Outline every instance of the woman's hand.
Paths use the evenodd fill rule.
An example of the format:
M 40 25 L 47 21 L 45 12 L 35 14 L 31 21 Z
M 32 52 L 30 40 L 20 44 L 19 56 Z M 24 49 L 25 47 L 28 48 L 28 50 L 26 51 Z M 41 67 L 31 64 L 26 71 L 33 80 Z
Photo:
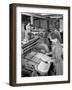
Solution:
M 48 52 L 50 53 L 46 53 L 45 55 L 52 55 L 53 52 Z
M 48 53 L 44 54 L 46 55 L 50 54 Z

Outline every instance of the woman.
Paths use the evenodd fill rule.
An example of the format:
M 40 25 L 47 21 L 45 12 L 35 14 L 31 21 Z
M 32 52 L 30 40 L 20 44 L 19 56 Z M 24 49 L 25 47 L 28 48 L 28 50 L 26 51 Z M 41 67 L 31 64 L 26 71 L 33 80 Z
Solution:
M 58 39 L 55 34 L 55 38 L 54 36 L 53 38 L 51 34 L 50 39 L 52 42 L 52 51 L 51 52 L 46 54 L 47 55 L 52 55 L 52 59 L 53 57 L 55 60 L 55 62 L 53 63 L 55 67 L 56 75 L 63 75 L 63 62 L 62 57 L 63 53 L 62 48 Z
M 29 33 L 31 32 L 30 29 L 30 23 L 28 23 L 28 24 L 24 26 L 25 32 L 25 36 L 23 41 L 21 42 L 24 44 L 28 42 L 29 40 Z
M 25 37 L 25 38 L 28 42 L 29 38 L 30 28 L 30 24 L 29 22 L 26 26 Z

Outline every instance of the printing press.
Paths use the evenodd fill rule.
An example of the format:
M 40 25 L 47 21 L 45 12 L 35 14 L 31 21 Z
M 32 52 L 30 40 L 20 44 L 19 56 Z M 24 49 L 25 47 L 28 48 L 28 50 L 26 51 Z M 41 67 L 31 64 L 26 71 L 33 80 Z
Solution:
M 23 53 L 21 57 L 21 65 L 22 63 L 21 68 L 21 72 L 22 70 L 21 76 L 24 77 L 40 76 L 47 76 L 51 66 L 51 62 L 49 61 L 51 61 L 51 57 L 50 57 L 46 55 L 44 54 L 46 53 L 39 52 L 42 50 L 41 47 L 38 46 L 41 44 L 40 40 L 41 42 L 41 38 L 37 37 L 38 38 L 34 38 L 30 40 L 28 40 L 30 41 L 25 44 L 21 46 L 23 47 L 21 47 L 23 51 Z

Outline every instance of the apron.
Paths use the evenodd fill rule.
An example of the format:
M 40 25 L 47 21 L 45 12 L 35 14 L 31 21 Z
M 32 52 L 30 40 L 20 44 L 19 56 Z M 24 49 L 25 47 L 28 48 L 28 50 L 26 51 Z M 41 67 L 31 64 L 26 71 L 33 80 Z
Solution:
M 60 43 L 57 42 L 52 48 L 53 48 L 53 58 L 55 58 L 55 62 L 54 62 L 56 73 L 56 75 L 63 75 L 63 66 L 62 53 L 63 55 L 62 46 L 61 48 Z

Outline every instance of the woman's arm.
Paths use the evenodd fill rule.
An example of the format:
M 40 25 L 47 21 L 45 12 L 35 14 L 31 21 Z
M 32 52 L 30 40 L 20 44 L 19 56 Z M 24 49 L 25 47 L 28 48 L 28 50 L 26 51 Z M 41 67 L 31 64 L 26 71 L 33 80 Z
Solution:
M 46 55 L 52 55 L 53 53 L 53 51 L 50 52 L 45 54 Z

